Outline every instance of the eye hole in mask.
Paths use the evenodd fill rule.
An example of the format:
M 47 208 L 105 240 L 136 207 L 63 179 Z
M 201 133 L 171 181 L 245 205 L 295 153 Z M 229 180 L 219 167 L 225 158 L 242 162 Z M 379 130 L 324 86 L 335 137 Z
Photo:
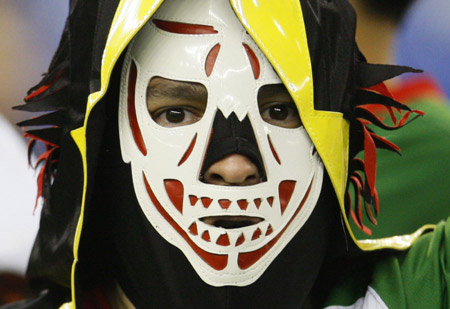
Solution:
M 160 77 L 153 77 L 149 83 L 147 91 L 147 106 L 152 119 L 161 126 L 166 127 L 176 127 L 189 125 L 198 122 L 202 117 L 206 108 L 208 94 L 205 86 L 199 83 L 179 81 L 167 79 Z
M 258 92 L 258 105 L 261 116 L 264 121 L 275 126 L 286 128 L 298 128 L 302 125 L 297 108 L 292 98 L 283 84 L 272 84 L 268 85 L 265 85 L 260 88 Z
M 206 109 L 208 94 L 206 87 L 200 83 L 180 81 L 167 79 L 160 77 L 153 77 L 149 83 L 147 91 L 147 106 L 152 119 L 161 126 L 166 127 L 176 127 L 189 125 L 198 122 L 202 117 Z M 296 105 L 283 84 L 263 85 L 258 92 L 258 105 L 261 116 L 264 121 L 275 126 L 286 128 L 297 128 L 302 125 Z

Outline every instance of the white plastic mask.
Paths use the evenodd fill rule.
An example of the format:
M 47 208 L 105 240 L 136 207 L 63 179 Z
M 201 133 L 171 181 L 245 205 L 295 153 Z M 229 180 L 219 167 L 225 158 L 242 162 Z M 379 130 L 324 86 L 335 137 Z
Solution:
M 322 186 L 323 166 L 304 128 L 283 128 L 266 122 L 261 118 L 257 98 L 258 90 L 265 85 L 282 83 L 266 58 L 239 22 L 227 0 L 204 0 L 184 1 L 166 0 L 147 25 L 141 30 L 128 49 L 122 73 L 119 118 L 121 149 L 124 161 L 131 164 L 135 192 L 140 205 L 150 223 L 165 239 L 183 252 L 198 274 L 206 283 L 216 286 L 232 285 L 241 286 L 249 285 L 259 278 L 270 264 L 306 222 L 316 205 Z M 248 115 L 262 159 L 266 176 L 266 180 L 250 186 L 222 186 L 201 182 L 201 170 L 210 140 L 213 121 L 219 111 L 227 118 L 234 113 L 241 122 Z M 165 127 L 158 124 L 149 113 L 147 103 L 147 88 L 151 79 L 156 76 L 172 80 L 201 83 L 206 87 L 208 95 L 206 109 L 198 122 L 178 127 Z M 259 223 L 237 228 L 226 228 L 206 224 L 203 219 L 218 216 L 234 216 L 260 218 Z M 192 34 L 192 29 L 200 29 L 200 33 Z

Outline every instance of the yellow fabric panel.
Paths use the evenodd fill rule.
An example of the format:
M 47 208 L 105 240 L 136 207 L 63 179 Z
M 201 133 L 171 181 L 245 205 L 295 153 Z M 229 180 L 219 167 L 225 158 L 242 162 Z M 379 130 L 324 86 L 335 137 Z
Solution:
M 78 251 L 81 234 L 84 215 L 85 198 L 86 194 L 87 184 L 87 171 L 86 148 L 86 131 L 85 126 L 71 131 L 72 138 L 73 138 L 79 150 L 82 159 L 83 171 L 83 184 L 82 203 L 80 213 L 78 220 L 74 238 L 73 250 L 74 258 L 72 265 L 71 274 L 71 286 L 72 298 L 73 302 L 69 304 L 71 306 L 69 307 L 66 304 L 64 308 L 76 308 L 75 307 L 75 273 L 76 265 L 78 261 Z
M 60 306 L 59 309 L 75 309 L 75 304 L 72 302 L 68 303 L 66 303 Z
M 159 7 L 164 0 L 136 0 L 130 1 L 122 0 L 119 5 L 113 20 L 112 25 L 107 40 L 105 49 L 103 55 L 101 73 L 101 87 L 100 91 L 90 94 L 88 102 L 88 113 L 92 108 L 103 96 L 106 92 L 114 66 L 120 55 L 130 42 L 135 35 L 150 18 Z
M 413 243 L 424 233 L 430 230 L 434 230 L 436 227 L 436 225 L 431 224 L 425 225 L 412 234 L 396 236 L 391 237 L 372 240 L 371 239 L 365 240 L 359 240 L 360 247 L 366 250 L 375 250 L 388 248 L 400 250 L 404 250 L 410 248 Z

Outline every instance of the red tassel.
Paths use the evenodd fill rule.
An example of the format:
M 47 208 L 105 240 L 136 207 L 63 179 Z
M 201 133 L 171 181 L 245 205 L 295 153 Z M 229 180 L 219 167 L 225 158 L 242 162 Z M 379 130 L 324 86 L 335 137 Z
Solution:
M 37 208 L 38 202 L 40 197 L 43 197 L 43 189 L 46 171 L 47 170 L 51 155 L 56 148 L 49 148 L 48 150 L 41 155 L 38 159 L 36 163 L 36 167 L 40 164 L 38 163 L 44 162 L 44 164 L 41 168 L 38 175 L 37 182 L 38 186 L 38 190 L 34 208 L 34 212 Z
M 356 210 L 358 222 L 362 223 L 361 224 L 362 226 L 363 217 L 362 219 L 362 215 L 361 204 L 362 206 L 361 199 L 361 192 L 362 186 L 357 177 L 353 176 L 350 177 L 355 185 L 356 191 L 356 197 L 357 201 Z
M 43 161 L 43 165 L 40 169 L 37 179 L 37 184 L 38 190 L 36 198 L 34 207 L 34 211 L 36 211 L 40 197 L 43 197 L 43 191 L 46 175 L 47 172 L 49 177 L 55 177 L 51 170 L 48 172 L 47 170 L 56 164 L 58 160 L 51 160 L 51 155 L 59 146 L 32 134 L 25 132 L 24 135 L 25 137 L 30 139 L 28 143 L 28 161 L 31 166 L 36 169 Z M 31 150 L 37 140 L 45 143 L 46 151 L 38 157 L 33 167 L 31 160 Z
M 27 132 L 25 132 L 24 135 L 25 138 L 30 138 L 30 139 L 35 141 L 37 140 L 42 142 L 46 144 L 47 145 L 51 146 L 55 148 L 58 148 L 59 146 L 55 144 L 41 138 L 37 136 L 31 134 Z
M 53 80 L 48 84 L 42 86 L 31 93 L 30 95 L 26 96 L 24 100 L 27 101 L 43 93 L 47 90 L 61 77 L 64 72 L 64 70 L 60 72 L 59 72 Z
M 410 113 L 409 111 L 405 113 L 401 119 L 398 125 L 398 127 L 400 127 L 404 126 L 409 117 L 411 113 L 411 111 Z
M 371 205 L 367 203 L 365 204 L 366 210 L 366 211 L 371 222 L 375 225 L 377 225 L 377 221 L 374 216 L 374 213 L 373 215 L 370 205 L 371 207 Z
M 420 116 L 424 116 L 426 113 L 420 110 L 412 110 L 412 112 Z
M 400 107 L 394 107 L 381 103 L 375 104 L 356 105 L 356 109 L 365 110 L 361 115 L 365 115 L 367 119 L 357 119 L 361 125 L 361 129 L 364 141 L 363 147 L 364 153 L 364 161 L 358 158 L 354 158 L 352 173 L 349 179 L 355 190 L 356 205 L 352 205 L 351 194 L 347 190 L 347 199 L 349 206 L 349 213 L 357 227 L 365 233 L 371 236 L 372 232 L 363 222 L 363 217 L 361 201 L 364 198 L 364 205 L 367 217 L 373 225 L 377 225 L 376 215 L 380 214 L 378 193 L 376 189 L 376 169 L 377 165 L 376 146 L 382 144 L 381 147 L 400 152 L 400 148 L 398 146 L 384 138 L 370 131 L 367 126 L 371 125 L 375 125 L 385 129 L 397 129 L 402 127 L 419 116 L 423 116 L 424 113 L 416 110 L 410 111 L 405 107 L 405 111 Z M 364 89 L 394 99 L 394 98 L 383 82 L 372 87 Z M 379 108 L 386 108 L 393 125 L 387 125 L 383 116 L 379 115 Z M 402 115 L 399 121 L 395 111 Z M 413 119 L 409 119 L 412 113 L 416 114 Z M 363 175 L 358 172 L 363 172 Z
M 367 129 L 365 125 L 362 125 L 364 134 L 364 166 L 365 172 L 371 195 L 373 196 L 374 194 L 376 178 L 376 148 L 375 144 L 370 133 Z
M 392 121 L 394 125 L 397 125 L 397 119 L 394 112 L 392 107 L 388 106 L 385 107 L 387 108 Z M 380 118 L 381 120 L 381 117 Z
M 387 145 L 390 148 L 398 152 L 402 151 L 401 150 L 400 147 L 399 147 L 395 144 L 384 138 L 374 133 L 371 133 L 371 136 L 376 139 Z
M 362 89 L 373 91 L 383 95 L 390 98 L 394 99 L 393 95 L 392 94 L 387 87 L 384 82 L 382 82 L 374 86 L 372 86 L 368 88 L 364 88 Z
M 352 203 L 351 196 L 350 192 L 347 192 L 347 195 L 349 203 L 349 211 L 350 215 L 353 220 L 353 221 L 357 227 L 361 230 L 362 230 L 362 227 L 353 209 Z
M 377 216 L 379 213 L 379 198 L 378 193 L 376 189 L 376 186 L 375 188 L 375 192 L 374 196 L 375 204 L 375 210 Z

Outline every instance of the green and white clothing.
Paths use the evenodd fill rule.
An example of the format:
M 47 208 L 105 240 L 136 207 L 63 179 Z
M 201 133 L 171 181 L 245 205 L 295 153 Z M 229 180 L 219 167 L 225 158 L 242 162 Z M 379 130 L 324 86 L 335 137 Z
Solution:
M 362 257 L 352 265 L 347 265 L 347 268 L 329 291 L 326 302 L 323 307 L 330 308 L 450 308 L 449 298 L 450 294 L 450 218 L 445 222 L 441 222 L 436 226 L 435 230 L 425 234 L 417 240 L 409 250 L 402 252 L 386 251 Z

